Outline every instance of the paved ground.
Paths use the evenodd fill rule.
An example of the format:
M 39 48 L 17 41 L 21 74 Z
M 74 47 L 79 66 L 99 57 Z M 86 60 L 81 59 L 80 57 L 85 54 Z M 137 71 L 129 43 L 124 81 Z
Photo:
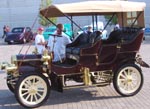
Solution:
M 48 101 L 42 106 L 37 109 L 149 109 L 150 105 L 150 69 L 144 68 L 142 68 L 144 76 L 144 84 L 142 90 L 136 95 L 132 97 L 122 97 L 114 90 L 113 85 L 108 86 L 104 87 L 96 87 L 82 88 L 66 90 L 65 89 L 64 93 L 60 93 L 52 91 Z M 9 91 L 6 85 L 6 80 L 3 78 L 7 75 L 4 72 L 0 71 L 0 109 L 19 109 L 23 108 L 23 107 L 19 105 L 14 96 L 14 94 Z M 10 61 L 10 56 L 13 55 L 17 54 L 20 50 L 22 46 L 23 45 L 9 45 L 5 44 L 0 38 L 0 62 L 5 61 L 11 62 Z M 149 65 L 150 63 L 150 40 L 147 40 L 143 42 L 143 43 L 140 51 L 143 58 Z M 29 46 L 25 45 L 23 51 L 25 52 L 28 47 Z M 33 49 L 33 45 L 29 51 L 30 53 Z

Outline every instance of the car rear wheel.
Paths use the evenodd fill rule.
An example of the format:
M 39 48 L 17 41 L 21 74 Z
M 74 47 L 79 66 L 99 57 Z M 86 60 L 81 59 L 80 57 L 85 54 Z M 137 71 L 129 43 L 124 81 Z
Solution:
M 29 108 L 33 108 L 41 106 L 44 102 L 48 99 L 50 91 L 50 87 L 48 79 L 43 75 L 39 73 L 25 73 L 27 74 L 23 74 L 19 79 L 16 85 L 15 92 L 15 96 L 18 102 L 23 106 Z
M 114 74 L 113 84 L 115 89 L 120 95 L 125 96 L 132 96 L 138 93 L 142 87 L 143 83 L 143 77 L 141 69 L 139 68 L 140 67 L 134 64 L 128 64 L 123 66 L 115 73 L 117 74 Z

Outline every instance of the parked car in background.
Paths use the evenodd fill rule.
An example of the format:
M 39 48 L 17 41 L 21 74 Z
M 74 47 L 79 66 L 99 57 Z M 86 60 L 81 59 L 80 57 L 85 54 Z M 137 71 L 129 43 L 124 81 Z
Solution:
M 13 28 L 11 32 L 7 34 L 6 39 L 5 37 L 5 42 L 9 43 L 7 44 L 18 43 L 24 43 L 28 42 L 33 38 L 33 34 L 30 27 L 16 27 L 14 28 Z
M 56 26 L 51 26 L 49 27 L 45 30 L 43 34 L 46 41 L 47 40 L 49 39 L 49 34 L 54 34 L 54 33 L 56 30 Z M 68 34 L 68 37 L 72 38 L 73 33 L 71 29 L 71 25 L 69 24 L 64 24 L 64 32 L 67 36 Z
M 43 33 L 45 41 L 46 40 L 50 39 L 49 38 L 49 34 L 53 34 L 56 30 L 56 27 L 54 26 L 50 26 L 49 28 L 45 29 L 44 33 Z
M 150 36 L 150 27 L 146 27 L 144 30 L 144 36 L 143 40 L 145 40 L 147 36 Z
M 84 33 L 83 32 L 88 30 L 88 26 L 91 26 L 89 25 L 85 25 L 84 28 L 83 26 L 81 31 L 80 29 L 77 33 L 77 35 L 82 34 L 80 33 Z
M 70 37 L 71 40 L 73 36 L 73 32 L 71 28 L 71 24 L 64 24 L 64 33 Z
M 148 28 L 149 27 L 145 28 L 144 33 L 146 35 L 150 35 L 150 27 Z

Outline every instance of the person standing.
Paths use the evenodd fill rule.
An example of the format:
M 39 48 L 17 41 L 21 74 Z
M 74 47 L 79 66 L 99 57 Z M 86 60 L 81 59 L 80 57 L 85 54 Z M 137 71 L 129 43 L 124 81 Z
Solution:
M 121 29 L 120 28 L 119 24 L 117 23 L 114 28 L 114 31 Z
M 66 51 L 66 45 L 70 43 L 71 43 L 71 41 L 67 35 L 66 36 L 64 32 L 63 34 L 63 30 L 64 28 L 62 24 L 57 24 L 56 28 L 57 26 L 57 28 L 55 32 L 53 33 L 55 34 L 50 36 L 48 42 L 48 46 L 47 44 L 49 52 L 52 52 L 54 57 L 53 56 L 53 60 L 51 61 L 56 62 L 61 62 L 65 59 L 66 55 L 65 53 Z
M 3 30 L 3 34 L 2 38 L 6 37 L 7 33 L 11 31 L 10 30 L 9 26 L 4 25 Z
M 90 24 L 87 28 L 86 34 L 87 33 L 89 35 L 93 32 L 92 27 Z
M 45 41 L 43 34 L 44 29 L 41 27 L 39 27 L 38 30 L 37 35 L 35 37 L 35 46 L 37 50 L 37 51 L 39 54 L 43 54 L 43 52 L 45 49 L 46 42 Z

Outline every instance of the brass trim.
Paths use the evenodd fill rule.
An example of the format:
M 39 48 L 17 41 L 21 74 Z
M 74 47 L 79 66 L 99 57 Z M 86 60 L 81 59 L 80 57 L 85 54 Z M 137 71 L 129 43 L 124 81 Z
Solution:
M 81 70 L 82 73 L 83 71 L 83 80 L 85 85 L 88 86 L 92 85 L 90 71 L 90 69 L 86 67 L 83 67 Z
M 121 47 L 120 43 L 119 45 L 116 46 L 116 48 L 120 49 Z
M 8 66 L 7 68 L 6 66 L 6 71 L 9 72 L 15 72 L 16 71 L 18 67 L 16 66 Z
M 22 60 L 17 60 L 17 62 L 22 62 L 35 61 L 43 61 L 40 59 L 20 59 Z
M 71 86 L 66 86 L 62 88 L 66 90 L 68 89 L 79 88 L 94 87 L 92 86 L 97 87 L 102 87 L 108 85 L 110 85 L 110 83 L 102 83 L 100 84 L 93 84 L 89 86 L 88 86 L 84 84 Z
M 84 73 L 79 72 L 81 73 L 76 73 L 66 74 L 62 74 L 56 76 L 64 76 L 73 75 L 82 74 Z
M 56 76 L 65 76 L 72 75 L 83 74 L 82 69 L 83 68 L 81 68 L 79 73 L 75 73 L 67 74 L 59 74 Z M 100 72 L 104 72 L 108 71 L 112 72 L 112 70 L 102 70 L 104 71 L 100 71 Z M 97 72 L 99 71 L 91 71 L 93 72 Z
M 13 64 L 17 65 L 17 59 L 16 55 L 12 55 L 11 58 L 11 64 Z

